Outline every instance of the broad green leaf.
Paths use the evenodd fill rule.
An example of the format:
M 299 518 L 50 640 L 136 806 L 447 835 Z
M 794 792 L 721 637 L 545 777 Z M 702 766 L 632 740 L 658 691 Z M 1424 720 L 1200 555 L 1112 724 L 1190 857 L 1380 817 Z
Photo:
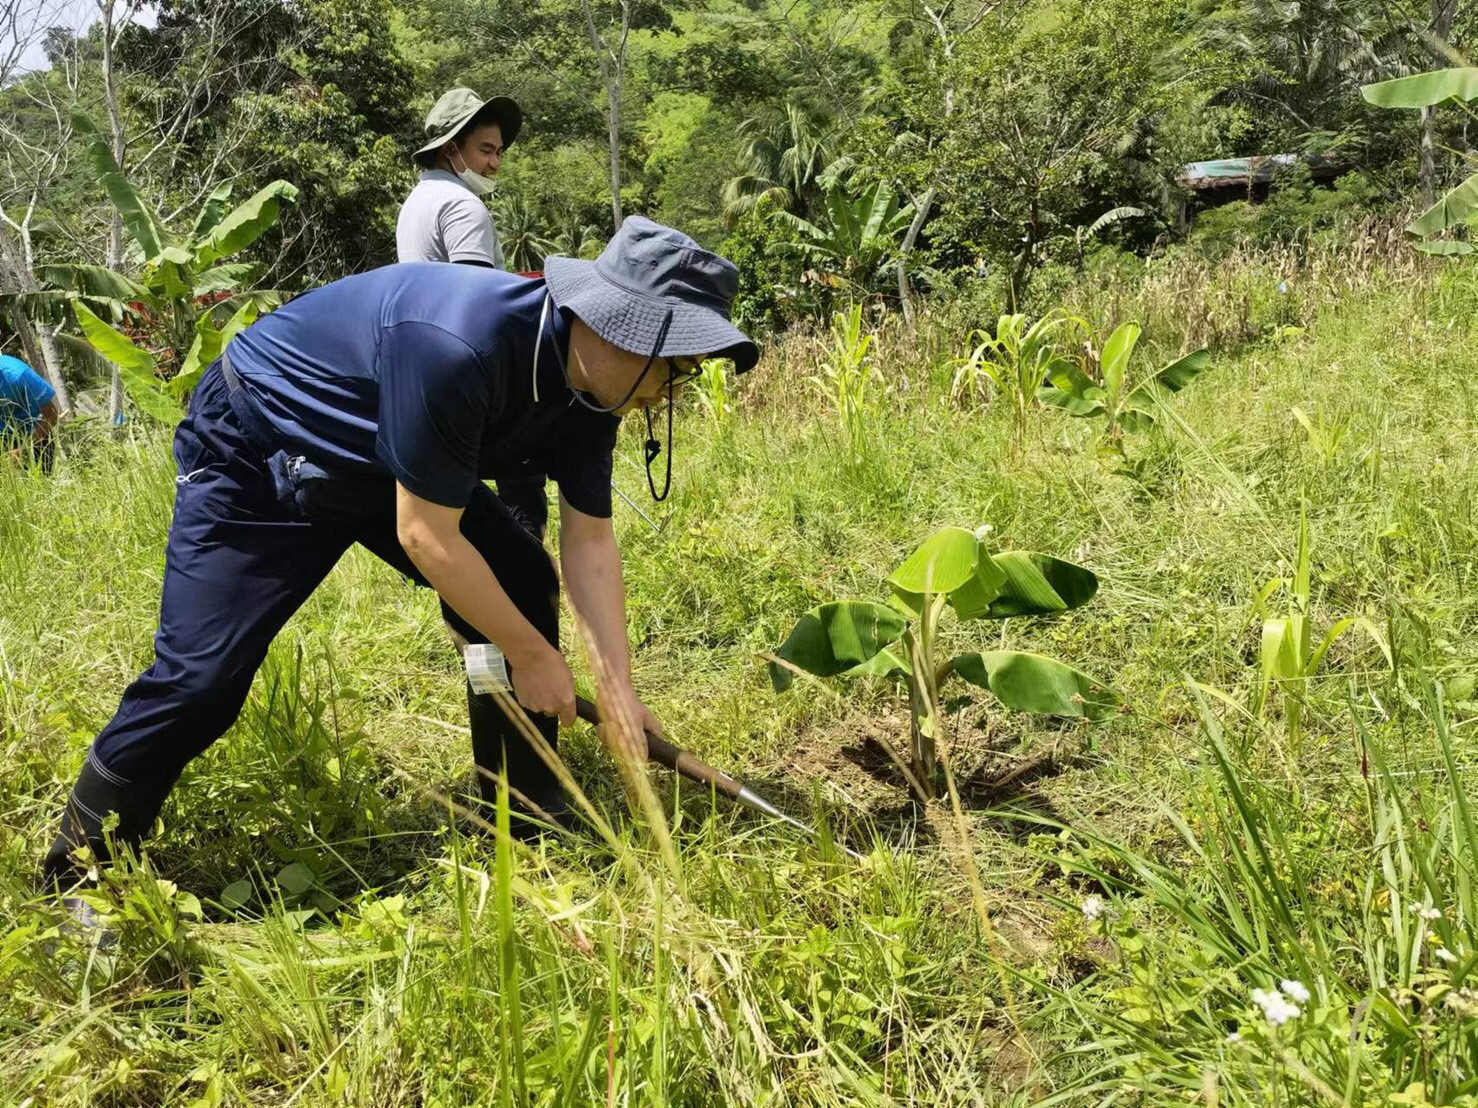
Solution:
M 1409 233 L 1418 237 L 1427 237 L 1464 223 L 1478 211 L 1478 174 L 1475 174 L 1451 191 L 1414 221 L 1405 228 Z
M 823 677 L 836 676 L 872 659 L 881 649 L 897 640 L 908 626 L 902 615 L 887 606 L 871 602 L 846 601 L 824 604 L 804 614 L 775 654 L 803 671 Z M 771 661 L 769 669 L 775 691 L 784 691 L 791 686 L 794 674 L 788 669 Z
M 80 326 L 90 345 L 109 362 L 118 367 L 121 380 L 130 398 L 141 411 L 170 426 L 177 424 L 183 416 L 179 406 L 167 395 L 154 373 L 155 364 L 152 354 L 136 346 L 132 341 L 95 315 L 80 301 L 72 305 Z
M 194 285 L 196 294 L 233 291 L 249 285 L 255 280 L 261 267 L 254 263 L 227 263 L 208 268 L 196 275 Z
M 911 669 L 903 653 L 892 648 L 885 648 L 869 660 L 843 672 L 842 676 L 909 676 Z
M 1106 342 L 1100 359 L 1101 375 L 1106 388 L 1111 396 L 1118 396 L 1121 392 L 1128 365 L 1141 333 L 1140 324 L 1127 322 L 1115 329 Z
M 218 225 L 225 213 L 226 206 L 233 190 L 233 183 L 228 181 L 217 185 L 211 192 L 201 207 L 191 231 L 191 243 L 196 244 Z
M 1439 240 L 1428 242 L 1421 242 L 1412 244 L 1414 249 L 1421 253 L 1433 256 L 1464 256 L 1474 253 L 1475 249 L 1474 245 L 1468 241 L 1448 240 Z
M 1098 586 L 1096 575 L 1084 567 L 1040 553 L 1013 551 L 995 555 L 993 560 L 1006 576 L 1000 594 L 990 605 L 986 618 L 1000 619 L 1026 615 L 1049 615 L 1086 604 L 1095 594 Z
M 989 611 L 991 603 L 999 596 L 1007 580 L 1005 571 L 989 556 L 979 558 L 975 572 L 966 582 L 948 595 L 948 602 L 960 619 L 971 619 L 985 616 Z
M 1279 617 L 1267 620 L 1263 625 L 1260 650 L 1261 668 L 1264 684 L 1273 679 L 1283 680 L 1302 676 L 1301 669 L 1295 645 L 1295 635 L 1288 619 Z
M 1041 387 L 1038 393 L 1039 400 L 1048 405 L 1058 407 L 1067 411 L 1073 416 L 1081 418 L 1088 417 L 1102 413 L 1106 410 L 1103 401 L 1097 398 L 1085 398 L 1051 385 Z
M 266 186 L 222 218 L 199 245 L 195 255 L 195 265 L 202 268 L 222 258 L 231 256 L 246 248 L 276 223 L 282 203 L 294 202 L 298 192 L 296 187 L 284 180 L 277 180 Z
M 1029 652 L 994 651 L 961 655 L 951 662 L 952 669 L 966 681 L 989 690 L 1008 708 L 1032 713 L 1100 721 L 1116 712 L 1118 696 L 1090 676 L 1057 660 Z
M 889 576 L 889 583 L 904 592 L 919 594 L 951 593 L 965 583 L 975 572 L 980 553 L 979 543 L 973 532 L 959 527 L 946 527 L 932 535 Z
M 1434 106 L 1451 101 L 1468 101 L 1478 97 L 1478 68 L 1452 67 L 1362 86 L 1362 95 L 1370 103 L 1383 108 L 1418 108 Z
M 1093 379 L 1087 375 L 1075 361 L 1068 359 L 1061 359 L 1053 367 L 1049 377 L 1052 386 L 1060 390 L 1084 399 L 1101 399 L 1106 395 Z
M 254 889 L 252 884 L 249 880 L 241 879 L 230 884 L 223 889 L 220 895 L 221 904 L 231 910 L 238 910 L 250 904 L 254 896 Z
M 293 896 L 300 897 L 307 893 L 315 883 L 315 877 L 313 871 L 306 865 L 300 862 L 293 862 L 282 869 L 277 876 L 277 882 L 284 891 Z
M 194 340 L 179 372 L 168 384 L 169 393 L 177 397 L 182 397 L 196 386 L 206 369 L 219 357 L 221 352 L 235 336 L 254 322 L 258 315 L 255 303 L 248 301 L 218 331 L 214 326 L 209 313 L 202 313 L 196 323 Z
M 1171 392 L 1178 392 L 1209 367 L 1211 358 L 1209 350 L 1203 348 L 1185 355 L 1157 370 L 1150 380 L 1160 387 Z
M 122 172 L 114 158 L 107 136 L 101 133 L 87 115 L 79 112 L 72 116 L 73 127 L 86 141 L 89 157 L 105 190 L 117 210 L 124 228 L 141 249 L 145 258 L 154 258 L 171 240 L 157 215 L 151 210 Z
M 70 290 L 90 298 L 111 300 L 124 303 L 144 300 L 148 294 L 144 288 L 124 275 L 101 265 L 60 264 L 37 266 L 36 276 L 43 285 Z

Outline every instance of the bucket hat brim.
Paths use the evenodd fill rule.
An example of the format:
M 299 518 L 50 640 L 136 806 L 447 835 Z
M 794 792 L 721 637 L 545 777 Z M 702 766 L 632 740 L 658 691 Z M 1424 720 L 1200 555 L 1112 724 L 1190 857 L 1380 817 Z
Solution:
M 523 119 L 521 108 L 516 101 L 508 97 L 495 96 L 478 103 L 459 116 L 442 133 L 428 141 L 414 153 L 413 157 L 417 158 L 432 153 L 454 138 L 471 119 L 490 106 L 502 132 L 504 151 L 512 146 L 521 129 Z
M 557 306 L 571 311 L 602 338 L 628 353 L 650 356 L 669 311 L 673 317 L 656 355 L 663 357 L 702 356 L 733 359 L 737 374 L 748 371 L 759 361 L 759 347 L 717 310 L 674 298 L 634 292 L 607 279 L 598 270 L 595 262 L 563 256 L 552 256 L 545 259 L 544 276 Z

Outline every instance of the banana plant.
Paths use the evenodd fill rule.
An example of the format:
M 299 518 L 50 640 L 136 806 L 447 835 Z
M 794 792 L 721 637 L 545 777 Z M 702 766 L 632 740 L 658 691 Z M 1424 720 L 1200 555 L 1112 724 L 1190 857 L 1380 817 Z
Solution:
M 1451 67 L 1362 86 L 1363 98 L 1376 106 L 1392 109 L 1422 109 L 1445 105 L 1461 105 L 1471 117 L 1475 113 L 1465 105 L 1478 97 L 1478 67 Z M 1478 212 L 1478 173 L 1471 175 L 1408 225 L 1406 231 L 1421 241 L 1414 245 L 1418 251 L 1433 255 L 1456 256 L 1473 254 L 1476 246 L 1470 241 L 1438 238 L 1445 232 L 1472 223 Z
M 1071 359 L 1063 358 L 1054 362 L 1050 374 L 1050 383 L 1044 384 L 1038 395 L 1043 402 L 1063 409 L 1078 418 L 1103 418 L 1106 422 L 1106 434 L 1116 442 L 1124 431 L 1143 431 L 1155 422 L 1157 410 L 1165 398 L 1181 390 L 1209 366 L 1210 354 L 1205 348 L 1198 350 L 1167 364 L 1138 382 L 1132 382 L 1127 371 L 1142 330 L 1138 323 L 1126 322 L 1114 330 L 1105 343 L 1099 361 L 1099 377 L 1095 380 Z
M 227 261 L 251 245 L 277 222 L 282 204 L 294 201 L 298 190 L 285 180 L 274 181 L 234 208 L 228 208 L 233 188 L 229 182 L 218 185 L 209 193 L 186 236 L 173 234 L 118 168 L 108 141 L 87 116 L 76 114 L 73 125 L 85 141 L 92 164 L 119 214 L 140 272 L 129 278 L 98 266 L 52 266 L 45 273 L 53 289 L 69 299 L 86 343 L 117 368 L 135 406 L 152 417 L 173 425 L 182 415 L 180 401 L 233 335 L 282 301 L 280 293 L 250 289 L 260 272 L 255 264 Z M 100 304 L 113 321 L 102 319 Z
M 893 256 L 915 213 L 912 203 L 900 206 L 897 194 L 885 182 L 876 182 L 855 197 L 844 185 L 833 181 L 825 193 L 824 218 L 817 224 L 785 211 L 776 211 L 773 217 L 780 226 L 796 235 L 796 240 L 780 244 L 778 248 L 796 256 L 837 283 L 845 284 L 855 292 L 867 293 Z
M 891 600 L 886 604 L 867 601 L 836 601 L 807 611 L 771 657 L 769 673 L 776 691 L 789 690 L 798 671 L 821 677 L 887 677 L 901 680 L 908 689 L 911 709 L 910 734 L 906 757 L 894 744 L 884 744 L 916 795 L 926 802 L 936 795 L 940 745 L 947 740 L 941 688 L 952 675 L 988 691 L 1004 706 L 1024 712 L 1097 721 L 1114 713 L 1119 699 L 1114 692 L 1090 676 L 1058 660 L 1033 653 L 1001 649 L 972 652 L 944 658 L 939 625 L 947 607 L 961 620 L 1053 615 L 1085 604 L 1097 593 L 1098 578 L 1087 568 L 1043 554 L 1020 551 L 992 553 L 981 538 L 987 532 L 947 526 L 930 537 L 890 575 Z
M 1296 750 L 1303 736 L 1303 715 L 1308 681 L 1318 674 L 1331 647 L 1348 631 L 1360 628 L 1375 644 L 1390 667 L 1394 659 L 1386 639 L 1368 618 L 1347 616 L 1334 623 L 1316 645 L 1312 618 L 1311 553 L 1306 511 L 1301 508 L 1297 555 L 1292 578 L 1272 578 L 1259 589 L 1254 598 L 1254 619 L 1262 619 L 1259 681 L 1252 712 L 1260 716 L 1265 710 L 1271 689 L 1276 686 L 1281 693 L 1290 746 Z M 1275 614 L 1271 603 L 1280 592 L 1287 598 L 1287 608 L 1280 614 Z

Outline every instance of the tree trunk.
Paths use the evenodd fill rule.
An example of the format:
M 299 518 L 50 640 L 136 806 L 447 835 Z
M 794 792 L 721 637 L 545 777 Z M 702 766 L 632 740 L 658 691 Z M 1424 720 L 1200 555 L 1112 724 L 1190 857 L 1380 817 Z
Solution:
M 1419 124 L 1419 189 L 1424 207 L 1430 207 L 1437 202 L 1437 165 L 1435 135 L 1435 110 L 1429 106 L 1420 109 Z M 1431 15 L 1428 27 L 1434 59 L 1438 65 L 1451 64 L 1446 52 L 1436 44 L 1445 46 L 1450 35 L 1456 14 L 1458 0 L 1431 0 Z
M 104 94 L 109 118 L 112 155 L 120 170 L 123 168 L 124 148 L 122 125 L 119 111 L 113 61 L 115 0 L 98 0 L 102 25 L 103 81 Z M 112 366 L 109 395 L 109 423 L 116 433 L 122 423 L 124 395 L 120 372 L 116 366 Z M 123 251 L 121 215 L 115 207 L 111 224 L 106 264 L 108 268 L 116 271 L 121 268 Z
M 607 99 L 607 122 L 609 153 L 609 171 L 614 228 L 619 228 L 623 218 L 621 205 L 620 128 L 621 90 L 631 14 L 629 0 L 621 0 L 622 19 L 619 44 L 615 49 L 611 48 L 597 29 L 589 0 L 582 0 L 590 41 L 596 56 Z
M 70 397 L 63 375 L 63 364 L 55 336 L 44 323 L 34 325 L 18 306 L 8 313 L 33 367 L 38 369 L 57 393 L 58 406 L 64 412 L 70 409 Z M 27 220 L 22 222 L 20 234 L 28 237 L 21 242 L 19 254 L 7 234 L 0 230 L 0 289 L 34 293 L 39 287 L 31 267 Z
M 900 246 L 897 272 L 898 290 L 906 326 L 912 329 L 914 322 L 914 312 L 911 287 L 907 271 L 908 261 L 919 233 L 931 209 L 935 190 L 931 186 L 915 201 L 916 209 L 915 215 Z

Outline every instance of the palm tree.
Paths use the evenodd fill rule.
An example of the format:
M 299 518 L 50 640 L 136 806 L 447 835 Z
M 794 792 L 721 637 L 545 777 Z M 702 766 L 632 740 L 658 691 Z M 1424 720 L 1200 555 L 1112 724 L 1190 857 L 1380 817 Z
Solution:
M 741 158 L 746 170 L 726 183 L 723 192 L 725 226 L 731 227 L 763 197 L 768 198 L 777 209 L 808 214 L 822 191 L 822 179 L 843 172 L 847 164 L 837 161 L 834 154 L 835 128 L 830 116 L 790 100 L 778 109 L 772 108 L 742 121 L 738 130 L 745 143 Z
M 512 271 L 531 272 L 541 269 L 545 255 L 556 252 L 553 244 L 544 233 L 536 214 L 521 195 L 514 194 L 499 197 L 495 205 L 500 239 L 507 267 Z

